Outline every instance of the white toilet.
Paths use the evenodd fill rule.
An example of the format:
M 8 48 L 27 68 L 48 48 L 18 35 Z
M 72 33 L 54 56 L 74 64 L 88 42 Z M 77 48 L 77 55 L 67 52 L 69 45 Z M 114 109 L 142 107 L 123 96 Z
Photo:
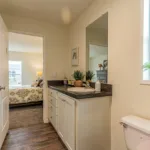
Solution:
M 145 120 L 147 119 L 140 118 L 136 116 L 126 116 L 121 119 L 121 123 L 124 129 L 124 135 L 127 147 L 128 150 L 150 150 L 150 120 Z

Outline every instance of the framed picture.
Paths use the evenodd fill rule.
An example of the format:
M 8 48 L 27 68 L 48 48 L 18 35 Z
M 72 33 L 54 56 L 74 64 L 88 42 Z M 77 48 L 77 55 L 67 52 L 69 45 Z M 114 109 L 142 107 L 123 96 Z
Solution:
M 75 48 L 73 49 L 72 50 L 72 57 L 71 55 L 72 59 L 72 66 L 78 66 L 79 64 L 79 48 Z

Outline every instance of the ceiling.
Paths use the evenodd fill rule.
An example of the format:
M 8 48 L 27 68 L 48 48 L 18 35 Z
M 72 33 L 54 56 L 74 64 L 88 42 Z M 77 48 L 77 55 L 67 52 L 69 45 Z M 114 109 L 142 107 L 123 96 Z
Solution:
M 84 9 L 88 7 L 88 5 L 94 0 L 0 0 L 0 13 L 4 13 L 19 16 L 17 15 L 21 16 L 28 17 L 40 20 L 47 21 L 59 24 L 63 24 L 63 22 L 61 18 L 61 10 L 64 8 L 69 8 L 69 9 L 71 13 L 71 20 L 74 21 L 80 14 Z
M 8 51 L 19 52 L 37 53 L 42 53 L 43 51 L 43 38 L 41 37 L 34 36 L 22 34 L 14 33 L 10 32 L 9 35 L 9 46 Z
M 104 29 L 108 30 L 108 13 L 105 14 L 99 18 L 91 24 L 87 27 L 89 28 L 100 29 Z

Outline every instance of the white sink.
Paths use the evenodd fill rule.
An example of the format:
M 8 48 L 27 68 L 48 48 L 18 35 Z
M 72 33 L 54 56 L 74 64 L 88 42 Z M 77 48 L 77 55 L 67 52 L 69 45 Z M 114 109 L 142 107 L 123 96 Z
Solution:
M 95 91 L 95 89 L 94 88 L 90 88 L 80 87 L 74 87 L 66 89 L 71 92 L 82 93 L 91 93 Z

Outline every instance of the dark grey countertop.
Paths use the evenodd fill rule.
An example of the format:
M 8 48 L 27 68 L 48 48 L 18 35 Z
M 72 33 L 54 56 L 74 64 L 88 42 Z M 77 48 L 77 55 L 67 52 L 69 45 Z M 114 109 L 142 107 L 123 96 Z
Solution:
M 57 85 L 48 85 L 48 87 L 52 89 L 60 92 L 76 99 L 81 99 L 92 98 L 99 97 L 112 96 L 112 91 L 103 91 L 103 90 L 100 92 L 85 93 L 81 93 L 71 92 L 67 90 L 67 89 L 71 87 L 72 86 Z

